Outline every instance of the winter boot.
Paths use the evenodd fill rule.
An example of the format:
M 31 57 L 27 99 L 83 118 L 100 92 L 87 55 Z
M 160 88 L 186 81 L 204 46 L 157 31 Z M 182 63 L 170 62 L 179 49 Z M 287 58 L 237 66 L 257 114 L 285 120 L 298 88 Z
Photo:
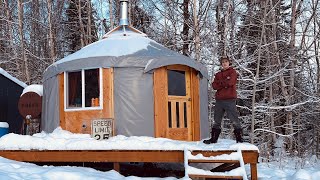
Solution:
M 211 134 L 211 138 L 207 140 L 204 140 L 203 143 L 207 144 L 216 143 L 221 132 L 221 129 L 218 129 L 212 128 Z
M 243 142 L 242 135 L 242 130 L 240 129 L 236 129 L 235 128 L 234 133 L 236 140 L 237 143 L 242 143 Z

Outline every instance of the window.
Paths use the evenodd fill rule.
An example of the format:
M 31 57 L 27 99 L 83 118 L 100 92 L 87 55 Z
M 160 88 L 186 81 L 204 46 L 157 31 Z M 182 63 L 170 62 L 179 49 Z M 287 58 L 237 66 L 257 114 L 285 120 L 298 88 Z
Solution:
M 93 109 L 102 108 L 102 69 L 91 69 L 69 72 L 65 72 L 65 104 L 66 110 Z
M 168 95 L 179 96 L 186 96 L 186 86 L 185 71 L 172 70 L 168 70 Z

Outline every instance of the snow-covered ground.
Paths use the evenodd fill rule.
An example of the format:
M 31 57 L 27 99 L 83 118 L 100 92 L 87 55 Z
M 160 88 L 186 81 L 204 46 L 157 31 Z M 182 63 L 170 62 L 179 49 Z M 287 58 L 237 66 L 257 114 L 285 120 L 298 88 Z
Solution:
M 150 150 L 154 149 L 163 150 L 178 150 L 189 149 L 193 150 L 197 149 L 216 150 L 222 149 L 243 150 L 257 150 L 257 147 L 248 143 L 235 144 L 235 141 L 226 139 L 219 139 L 218 143 L 213 145 L 206 145 L 201 142 L 190 142 L 176 141 L 163 138 L 141 137 L 134 137 L 116 136 L 104 141 L 99 141 L 92 139 L 88 134 L 73 134 L 58 127 L 54 132 L 49 134 L 44 132 L 31 136 L 23 135 L 25 136 L 10 133 L 0 138 L 0 149 L 3 150 L 9 149 L 13 150 L 46 149 L 52 150 L 65 149 L 78 149 L 82 150 L 87 149 L 146 149 Z M 70 180 L 77 179 L 106 179 L 110 180 L 119 179 L 132 180 L 147 179 L 151 180 L 156 179 L 164 179 L 171 180 L 178 179 L 174 177 L 162 178 L 146 178 L 130 176 L 131 177 L 125 177 L 113 170 L 105 172 L 100 171 L 90 168 L 65 166 L 61 167 L 57 166 L 39 166 L 34 164 L 14 161 L 0 157 L 0 180 L 13 179 L 28 179 L 32 180 L 41 179 L 66 179 Z M 258 163 L 258 179 L 263 180 L 313 180 L 320 180 L 320 160 L 314 157 L 306 158 L 302 161 L 298 159 L 282 159 L 281 163 L 277 162 Z M 246 173 L 250 175 L 250 166 L 246 165 Z

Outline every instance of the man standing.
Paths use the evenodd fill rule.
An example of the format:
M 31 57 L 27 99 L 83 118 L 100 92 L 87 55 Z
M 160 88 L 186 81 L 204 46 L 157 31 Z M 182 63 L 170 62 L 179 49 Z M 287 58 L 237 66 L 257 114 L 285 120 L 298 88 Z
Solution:
M 234 134 L 236 138 L 236 142 L 242 142 L 242 134 L 241 136 L 242 131 L 239 119 L 238 118 L 238 113 L 236 107 L 237 91 L 236 93 L 237 74 L 235 70 L 230 66 L 230 59 L 227 57 L 221 57 L 220 62 L 223 69 L 217 73 L 212 84 L 213 89 L 217 90 L 215 95 L 216 101 L 214 112 L 214 122 L 211 133 L 211 138 L 202 142 L 206 144 L 216 143 L 221 132 L 221 122 L 225 112 L 227 113 L 227 117 L 232 121 L 234 129 Z

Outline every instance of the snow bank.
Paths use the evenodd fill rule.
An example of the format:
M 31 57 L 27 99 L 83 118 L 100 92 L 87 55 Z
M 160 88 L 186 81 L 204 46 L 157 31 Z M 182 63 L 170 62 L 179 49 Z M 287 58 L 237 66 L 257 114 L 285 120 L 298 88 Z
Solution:
M 83 180 L 81 179 L 92 180 L 102 179 L 109 180 L 141 180 L 145 179 L 150 180 L 161 180 L 159 179 L 168 180 L 175 180 L 177 179 L 172 177 L 164 178 L 141 178 L 133 176 L 126 177 L 113 170 L 105 172 L 95 170 L 91 168 L 79 167 L 63 166 L 59 167 L 49 166 L 38 166 L 34 164 L 14 161 L 10 160 L 0 157 L 0 180 L 19 180 L 23 179 L 34 180 L 32 179 L 41 180 Z
M 203 144 L 202 141 L 191 142 L 183 141 L 179 141 L 163 138 L 157 138 L 142 136 L 134 136 L 128 137 L 120 135 L 109 138 L 111 139 L 99 141 L 94 139 L 88 134 L 76 134 L 63 130 L 59 127 L 50 133 L 41 132 L 32 136 L 26 135 L 21 135 L 10 133 L 0 138 L 0 150 L 30 150 L 34 149 L 43 150 L 122 150 L 120 149 L 129 150 L 184 150 L 185 148 L 191 150 L 213 150 L 211 151 L 220 150 L 258 150 L 257 146 L 247 143 L 237 143 L 233 140 L 229 140 L 227 139 L 218 141 L 218 143 L 209 145 Z
M 0 122 L 0 128 L 9 128 L 9 124 L 6 122 Z

